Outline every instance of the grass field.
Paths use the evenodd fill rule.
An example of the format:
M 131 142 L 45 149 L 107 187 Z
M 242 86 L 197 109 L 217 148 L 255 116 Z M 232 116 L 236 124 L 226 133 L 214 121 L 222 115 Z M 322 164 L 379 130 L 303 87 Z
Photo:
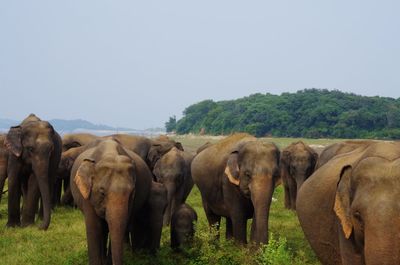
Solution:
M 284 209 L 283 204 L 283 190 L 281 186 L 275 190 L 274 196 L 277 200 L 272 203 L 270 215 L 270 245 L 257 251 L 253 248 L 240 246 L 231 241 L 226 241 L 222 235 L 218 243 L 215 239 L 215 231 L 209 230 L 205 215 L 202 208 L 199 190 L 195 186 L 187 201 L 197 212 L 199 218 L 194 246 L 180 253 L 173 253 L 169 246 L 169 228 L 163 228 L 161 247 L 157 255 L 151 256 L 145 253 L 132 253 L 127 249 L 124 255 L 124 263 L 129 264 L 319 264 L 304 237 L 295 214 L 291 211 Z M 52 215 L 52 220 L 48 232 L 38 231 L 37 225 L 25 228 L 5 228 L 7 217 L 7 194 L 5 194 L 0 204 L 0 264 L 14 265 L 25 264 L 88 264 L 85 230 L 83 216 L 79 210 L 61 207 L 56 208 Z M 176 136 L 175 140 L 180 141 L 187 150 L 194 151 L 207 141 L 213 142 L 217 141 L 219 137 L 201 136 Z M 299 139 L 281 138 L 265 138 L 264 141 L 273 141 L 281 148 Z M 319 145 L 326 145 L 339 140 L 314 140 L 302 139 L 308 144 Z M 221 234 L 224 235 L 224 222 L 221 226 Z

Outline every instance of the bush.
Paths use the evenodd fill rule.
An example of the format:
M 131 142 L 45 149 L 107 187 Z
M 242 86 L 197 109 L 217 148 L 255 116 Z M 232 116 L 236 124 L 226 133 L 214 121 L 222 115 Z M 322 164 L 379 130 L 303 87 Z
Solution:
M 257 258 L 257 262 L 262 265 L 282 265 L 291 264 L 292 259 L 293 259 L 291 255 L 287 246 L 287 242 L 285 238 L 281 237 L 278 239 L 274 238 L 274 234 L 270 234 L 268 245 L 263 245 L 260 250 L 259 256 Z

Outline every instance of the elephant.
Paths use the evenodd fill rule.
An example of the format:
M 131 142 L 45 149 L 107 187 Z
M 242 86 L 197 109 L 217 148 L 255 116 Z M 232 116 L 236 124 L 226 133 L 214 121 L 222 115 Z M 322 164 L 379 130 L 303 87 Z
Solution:
M 163 219 L 164 213 L 167 206 L 167 190 L 163 184 L 152 181 L 152 183 L 149 197 L 146 204 L 142 209 L 137 215 L 138 216 L 131 224 L 130 230 L 131 236 L 131 244 L 133 250 L 148 250 L 153 253 L 160 247 L 161 233 L 162 235 Z
M 6 136 L 5 134 L 0 134 L 0 203 L 2 197 L 5 181 L 7 177 L 7 172 L 8 156 L 8 152 L 4 145 L 4 143 Z
M 123 243 L 132 226 L 149 238 L 143 247 L 160 245 L 155 241 L 161 237 L 162 217 L 166 199 L 166 192 L 152 184 L 152 174 L 145 162 L 135 153 L 128 150 L 116 140 L 110 139 L 103 139 L 95 146 L 86 150 L 76 158 L 71 171 L 70 184 L 72 194 L 75 202 L 85 217 L 85 221 L 90 264 L 101 264 L 111 258 L 113 264 L 122 264 Z M 107 250 L 107 239 L 109 233 L 111 248 Z M 144 238 L 140 233 L 135 233 L 134 237 Z M 163 201 L 163 205 L 155 204 L 159 200 Z
M 193 155 L 185 151 L 182 151 L 175 147 L 174 147 L 161 157 L 156 163 L 153 172 L 157 182 L 163 183 L 167 189 L 168 199 L 167 198 L 168 205 L 164 215 L 164 225 L 169 225 L 172 214 L 179 205 L 185 202 L 194 184 L 191 175 L 191 163 L 193 159 Z
M 198 154 L 202 151 L 211 146 L 212 144 L 211 142 L 207 142 L 201 146 L 196 150 L 196 154 Z
M 61 185 L 55 185 L 55 197 L 60 201 L 61 205 L 73 205 L 73 198 L 71 192 L 69 182 L 70 184 L 70 176 L 72 167 L 76 158 L 83 152 L 88 149 L 96 146 L 102 140 L 98 138 L 84 145 L 76 147 L 73 147 L 63 152 L 62 153 L 59 165 L 57 172 L 57 178 L 59 181 L 64 183 L 64 193 L 61 198 Z
M 151 146 L 148 152 L 146 159 L 146 161 L 148 165 L 151 170 L 154 170 L 155 165 L 160 158 L 174 147 L 182 151 L 184 151 L 184 149 L 181 143 L 180 142 L 176 142 L 173 140 L 162 139 L 160 140 L 152 140 L 151 142 Z
M 297 199 L 297 214 L 302 228 L 306 237 L 322 264 L 364 264 L 368 265 L 381 264 L 400 264 L 400 225 L 399 221 L 400 211 L 399 203 L 400 193 L 400 142 L 372 142 L 367 145 L 361 145 L 352 151 L 334 157 L 313 173 L 304 183 L 299 192 Z
M 203 205 L 209 224 L 219 227 L 221 217 L 226 217 L 226 237 L 234 239 L 243 244 L 247 243 L 247 219 L 253 218 L 250 240 L 257 245 L 268 242 L 268 226 L 269 210 L 276 181 L 279 177 L 279 162 L 280 152 L 276 144 L 263 142 L 252 136 L 244 133 L 237 133 L 223 139 L 202 151 L 193 159 L 191 167 L 193 180 L 200 190 Z
M 71 148 L 82 146 L 87 144 L 92 141 L 100 138 L 101 137 L 92 134 L 86 133 L 73 133 L 71 134 L 65 134 L 62 138 L 62 152 L 64 152 Z
M 315 169 L 319 168 L 326 163 L 331 159 L 337 155 L 345 153 L 350 152 L 358 148 L 358 147 L 368 145 L 374 142 L 373 140 L 347 140 L 349 141 L 345 141 L 337 143 L 332 144 L 323 149 L 316 164 Z
M 194 224 L 198 219 L 196 211 L 191 207 L 187 204 L 181 204 L 172 215 L 171 222 L 170 236 L 171 244 L 171 248 L 178 251 L 181 246 L 189 245 L 193 240 L 194 235 L 195 231 Z
M 157 159 L 170 150 L 172 147 L 177 146 L 182 149 L 183 149 L 180 143 L 176 143 L 175 141 L 164 138 L 160 141 L 156 141 L 145 137 L 125 134 L 115 134 L 103 137 L 99 137 L 88 134 L 72 134 L 65 138 L 67 139 L 70 147 L 72 143 L 75 145 L 68 150 L 63 152 L 58 171 L 58 180 L 55 185 L 55 201 L 64 204 L 68 204 L 72 203 L 72 198 L 69 189 L 65 189 L 63 197 L 61 197 L 62 181 L 69 179 L 70 171 L 75 158 L 82 152 L 88 148 L 96 145 L 100 141 L 106 139 L 112 139 L 117 141 L 130 151 L 134 152 L 140 156 L 149 166 L 156 163 Z M 151 161 L 147 158 L 150 152 Z M 78 136 L 83 136 L 84 141 Z M 64 181 L 65 188 L 67 186 Z
M 40 225 L 40 229 L 47 230 L 50 224 L 52 203 L 52 191 L 61 154 L 61 138 L 49 122 L 40 120 L 36 115 L 31 114 L 23 120 L 19 126 L 11 127 L 5 139 L 4 143 L 9 153 L 7 170 L 8 182 L 8 219 L 7 226 L 10 227 L 22 225 L 25 226 L 34 223 L 35 214 L 37 210 L 38 201 L 40 196 L 42 201 L 43 211 L 43 220 Z M 22 211 L 22 220 L 20 220 L 20 206 L 21 188 L 24 193 Z
M 160 157 L 166 153 L 171 149 L 175 147 L 183 151 L 181 143 L 166 138 L 156 139 L 150 139 L 145 137 L 133 135 L 123 134 L 116 134 L 108 136 L 104 138 L 111 138 L 117 140 L 129 150 L 134 152 L 140 156 L 144 160 L 151 170 L 153 170 L 156 163 Z
M 307 145 L 300 141 L 299 142 L 293 143 L 281 151 L 280 163 L 280 167 L 281 171 L 280 175 L 283 183 L 285 195 L 285 208 L 295 210 L 297 193 L 303 183 L 314 171 L 315 165 L 318 159 L 318 154 L 311 148 Z

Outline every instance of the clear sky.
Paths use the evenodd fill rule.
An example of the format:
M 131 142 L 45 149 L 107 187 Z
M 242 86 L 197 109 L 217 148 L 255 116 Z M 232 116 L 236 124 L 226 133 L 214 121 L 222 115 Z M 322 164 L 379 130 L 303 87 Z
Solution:
M 169 116 L 175 115 L 180 118 L 185 107 L 205 99 L 219 100 L 236 98 L 259 92 L 277 94 L 308 88 L 321 88 L 334 89 L 364 95 L 400 97 L 400 1 L 315 0 L 243 1 L 202 0 L 118 1 L 79 0 L 57 1 L 13 1 L 9 0 L 0 2 L 0 118 L 21 119 L 32 112 L 45 119 L 59 118 L 68 119 L 82 118 L 97 123 L 141 129 L 162 126 Z

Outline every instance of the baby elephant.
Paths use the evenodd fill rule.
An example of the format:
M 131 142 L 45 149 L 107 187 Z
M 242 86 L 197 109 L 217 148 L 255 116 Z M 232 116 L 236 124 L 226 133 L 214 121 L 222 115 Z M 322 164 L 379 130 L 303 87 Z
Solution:
M 172 216 L 171 221 L 171 247 L 176 250 L 181 246 L 190 244 L 193 239 L 194 231 L 195 233 L 194 226 L 194 222 L 197 222 L 197 214 L 193 208 L 186 204 L 181 204 L 175 211 Z

